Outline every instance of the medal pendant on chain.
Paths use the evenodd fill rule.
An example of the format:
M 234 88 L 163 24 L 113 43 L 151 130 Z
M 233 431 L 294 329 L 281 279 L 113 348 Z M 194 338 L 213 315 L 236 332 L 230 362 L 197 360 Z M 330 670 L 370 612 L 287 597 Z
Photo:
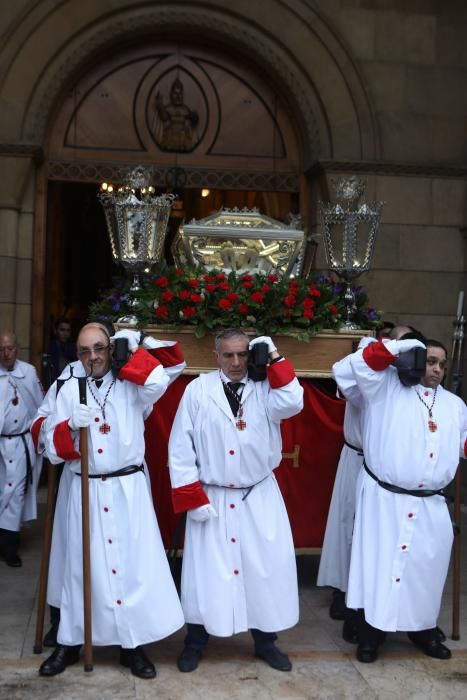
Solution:
M 428 427 L 431 433 L 432 432 L 436 432 L 438 428 L 438 427 L 435 421 L 431 419 L 428 422 Z
M 108 434 L 111 430 L 111 428 L 109 424 L 105 422 L 99 427 L 99 432 L 103 434 Z
M 18 398 L 16 397 L 14 397 L 11 401 L 12 404 L 16 406 L 18 403 Z
M 246 423 L 243 419 L 243 408 L 241 404 L 240 403 L 239 410 L 237 416 L 236 426 L 237 430 L 242 431 L 246 428 L 247 424 Z

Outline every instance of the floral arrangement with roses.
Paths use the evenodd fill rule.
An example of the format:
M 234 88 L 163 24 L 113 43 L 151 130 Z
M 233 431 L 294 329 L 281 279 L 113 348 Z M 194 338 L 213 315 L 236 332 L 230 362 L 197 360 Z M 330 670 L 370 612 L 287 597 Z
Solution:
M 192 325 L 197 338 L 225 327 L 254 328 L 259 334 L 289 334 L 305 341 L 323 329 L 339 330 L 346 318 L 346 309 L 343 299 L 344 285 L 329 276 L 318 274 L 306 278 L 284 279 L 275 274 L 247 274 L 227 273 L 220 270 L 182 269 L 162 264 L 140 278 L 141 289 L 131 293 L 128 281 L 117 280 L 114 288 L 106 291 L 99 300 L 90 306 L 89 315 L 91 320 L 107 319 L 113 321 L 125 315 L 135 316 L 139 327 L 154 325 L 170 326 L 175 329 Z M 357 311 L 354 321 L 362 328 L 369 329 L 377 327 L 380 317 L 378 312 L 368 306 L 367 296 L 362 287 L 354 287 Z

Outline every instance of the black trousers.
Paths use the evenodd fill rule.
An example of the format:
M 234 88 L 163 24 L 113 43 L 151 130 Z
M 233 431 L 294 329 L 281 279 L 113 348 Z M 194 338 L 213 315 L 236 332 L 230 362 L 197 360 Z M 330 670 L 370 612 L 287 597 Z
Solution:
M 206 645 L 210 636 L 203 625 L 199 624 L 187 623 L 187 634 L 184 641 L 185 646 L 198 650 L 203 649 Z M 250 631 L 253 637 L 255 649 L 260 650 L 266 648 L 271 647 L 277 639 L 277 634 L 273 632 L 266 632 L 256 629 L 251 629 Z
M 6 556 L 16 555 L 18 550 L 19 542 L 19 532 L 0 528 L 0 553 Z
M 359 645 L 363 646 L 376 647 L 383 643 L 386 637 L 386 632 L 372 626 L 365 620 L 364 613 L 364 609 L 357 610 L 357 621 L 358 629 Z M 417 640 L 421 643 L 426 643 L 437 638 L 437 628 L 429 628 L 431 629 L 422 630 L 410 633 L 411 638 Z

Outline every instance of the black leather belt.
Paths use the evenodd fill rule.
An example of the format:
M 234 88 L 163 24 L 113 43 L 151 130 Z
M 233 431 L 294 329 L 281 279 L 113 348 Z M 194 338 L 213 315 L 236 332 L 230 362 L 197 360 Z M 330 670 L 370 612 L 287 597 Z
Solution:
M 346 440 L 344 438 L 344 444 L 351 449 L 357 452 L 358 455 L 363 456 L 363 453 L 362 448 L 354 446 Z
M 23 432 L 15 434 L 1 434 L 0 437 L 8 438 L 13 437 L 21 437 L 25 451 L 26 457 L 26 479 L 24 491 L 24 494 L 26 494 L 28 490 L 29 484 L 33 484 L 32 462 L 27 443 L 25 436 L 31 431 L 27 430 Z
M 376 477 L 376 475 L 372 472 L 364 461 L 363 465 L 369 476 L 377 482 L 379 486 L 394 493 L 414 496 L 419 497 L 430 497 L 435 495 L 439 495 L 447 498 L 448 496 L 445 490 L 448 485 L 447 485 L 441 489 L 436 490 L 422 489 L 412 490 L 401 487 L 382 481 Z
M 247 492 L 242 496 L 242 501 L 246 500 L 250 494 L 254 487 L 261 483 L 271 475 L 269 474 L 264 478 L 252 485 L 248 486 L 233 486 L 216 484 L 201 482 L 203 486 L 209 486 L 228 489 L 237 490 L 242 490 Z
M 131 465 L 108 473 L 96 474 L 89 474 L 89 478 L 93 479 L 100 478 L 108 478 L 125 476 L 144 471 L 144 465 Z M 74 472 L 74 474 L 78 476 L 82 476 L 81 472 Z

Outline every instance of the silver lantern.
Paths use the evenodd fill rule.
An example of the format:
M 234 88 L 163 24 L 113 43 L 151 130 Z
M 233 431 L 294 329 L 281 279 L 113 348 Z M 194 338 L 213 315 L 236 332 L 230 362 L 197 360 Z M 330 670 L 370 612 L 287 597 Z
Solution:
M 140 289 L 139 276 L 143 269 L 159 261 L 163 254 L 165 240 L 170 213 L 176 195 L 170 194 L 156 195 L 154 188 L 150 185 L 151 171 L 139 166 L 127 172 L 124 184 L 116 188 L 107 183 L 103 183 L 98 197 L 103 206 L 110 240 L 112 254 L 114 261 L 123 265 L 134 277 L 129 295 Z M 129 323 L 135 322 L 134 316 L 119 320 Z
M 358 276 L 369 269 L 379 226 L 383 202 L 369 204 L 360 202 L 366 188 L 366 180 L 355 176 L 332 181 L 336 194 L 337 203 L 333 204 L 320 202 L 320 215 L 329 270 L 336 273 L 346 284 L 344 299 L 347 317 L 343 329 L 351 331 L 360 329 L 355 321 L 356 305 L 352 284 Z

